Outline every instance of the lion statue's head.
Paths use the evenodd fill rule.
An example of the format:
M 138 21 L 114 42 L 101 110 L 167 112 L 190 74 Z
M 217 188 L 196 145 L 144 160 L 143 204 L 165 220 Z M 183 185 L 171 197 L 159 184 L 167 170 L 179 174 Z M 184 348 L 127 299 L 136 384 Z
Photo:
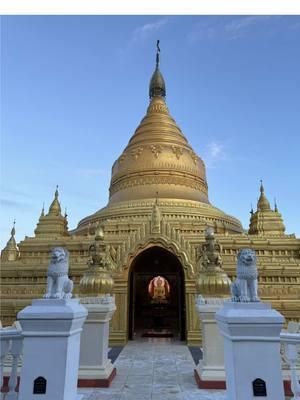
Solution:
M 256 256 L 255 251 L 249 248 L 244 248 L 240 250 L 237 256 L 237 259 L 239 264 L 243 264 L 249 266 L 253 264 L 256 264 Z
M 51 249 L 51 261 L 54 263 L 58 263 L 64 260 L 68 259 L 68 251 L 65 249 L 61 247 L 56 247 Z
M 249 248 L 244 248 L 239 250 L 239 252 L 237 256 L 237 276 L 238 278 L 247 279 L 256 279 L 258 274 L 256 263 L 256 256 L 255 251 Z
M 56 247 L 51 249 L 51 257 L 48 268 L 48 274 L 53 275 L 63 275 L 68 273 L 68 264 L 69 254 L 67 250 L 62 247 Z

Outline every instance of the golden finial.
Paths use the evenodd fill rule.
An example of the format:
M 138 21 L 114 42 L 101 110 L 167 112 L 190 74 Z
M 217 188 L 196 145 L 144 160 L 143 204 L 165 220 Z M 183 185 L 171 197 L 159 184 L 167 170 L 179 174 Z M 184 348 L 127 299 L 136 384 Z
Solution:
M 157 44 L 156 45 L 157 49 L 156 56 L 156 68 L 153 74 L 150 82 L 149 91 L 149 95 L 150 99 L 157 96 L 165 98 L 166 94 L 166 89 L 164 79 L 159 69 L 160 53 L 159 40 L 157 40 Z
M 260 192 L 263 193 L 264 192 L 263 181 L 261 178 L 260 183 Z
M 15 225 L 16 221 L 14 218 L 13 225 L 13 226 L 11 230 L 11 236 L 14 237 L 15 235 Z
M 277 201 L 276 203 L 276 198 L 274 198 L 274 211 L 277 212 L 278 212 Z
M 61 207 L 58 198 L 59 195 L 58 190 L 58 184 L 56 187 L 55 195 L 54 199 L 49 208 L 48 216 L 49 215 L 61 215 Z
M 157 40 L 157 44 L 156 45 L 157 49 L 156 58 L 156 68 L 160 67 L 159 66 L 159 61 L 160 49 L 159 44 L 160 40 Z
M 4 261 L 13 261 L 17 259 L 19 254 L 15 239 L 15 225 L 16 221 L 14 220 L 12 229 L 11 230 L 11 236 L 6 245 L 4 249 L 2 250 L 1 255 L 1 260 Z
M 270 204 L 268 200 L 265 195 L 264 190 L 263 182 L 261 178 L 260 183 L 260 196 L 258 200 L 257 207 L 257 208 L 259 211 L 270 210 Z

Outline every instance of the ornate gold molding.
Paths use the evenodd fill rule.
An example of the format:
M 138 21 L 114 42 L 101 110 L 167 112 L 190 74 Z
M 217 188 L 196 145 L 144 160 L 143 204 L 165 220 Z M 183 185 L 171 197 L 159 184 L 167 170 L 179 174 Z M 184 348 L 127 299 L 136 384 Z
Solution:
M 112 182 L 110 189 L 110 195 L 112 195 L 118 191 L 137 186 L 156 185 L 160 184 L 169 185 L 183 186 L 198 190 L 207 195 L 207 188 L 205 184 L 201 178 L 197 177 L 189 177 L 185 176 L 181 173 L 176 171 L 172 174 L 167 174 L 160 173 L 156 176 L 152 175 L 136 176 L 127 176 L 119 179 L 118 182 Z

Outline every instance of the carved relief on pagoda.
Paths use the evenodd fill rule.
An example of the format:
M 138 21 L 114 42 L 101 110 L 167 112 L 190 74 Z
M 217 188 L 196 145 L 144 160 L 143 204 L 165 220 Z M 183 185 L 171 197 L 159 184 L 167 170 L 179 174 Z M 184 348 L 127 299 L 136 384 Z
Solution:
M 114 172 L 112 181 L 115 182 L 119 176 L 123 176 L 128 174 L 132 171 L 136 169 L 136 163 L 132 163 L 132 159 L 136 161 L 138 160 L 138 164 L 141 174 L 143 169 L 149 167 L 149 161 L 155 161 L 155 167 L 158 169 L 173 171 L 174 169 L 191 173 L 202 178 L 206 181 L 205 176 L 205 166 L 203 160 L 193 151 L 188 147 L 171 144 L 166 144 L 155 143 L 148 145 L 138 145 L 124 151 L 113 166 L 113 172 Z M 117 163 L 122 163 L 126 160 L 127 171 L 122 170 L 117 172 Z M 191 164 L 190 160 L 194 161 Z M 139 157 L 142 155 L 143 153 L 143 157 Z
M 166 174 L 162 172 L 156 175 L 146 175 L 128 176 L 125 178 L 113 183 L 110 188 L 110 195 L 112 195 L 118 191 L 137 186 L 160 185 L 160 184 L 167 185 L 185 186 L 202 192 L 205 194 L 207 193 L 207 188 L 204 181 L 200 178 L 191 177 L 185 176 L 177 171 L 173 173 Z

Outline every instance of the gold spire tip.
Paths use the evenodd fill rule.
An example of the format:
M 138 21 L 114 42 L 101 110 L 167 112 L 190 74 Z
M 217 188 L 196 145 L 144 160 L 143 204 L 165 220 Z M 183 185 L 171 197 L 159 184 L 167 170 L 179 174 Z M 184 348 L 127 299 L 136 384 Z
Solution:
M 157 49 L 156 58 L 156 68 L 160 67 L 159 66 L 159 59 L 160 49 L 159 44 L 160 40 L 157 40 L 157 44 L 156 45 Z
M 13 225 L 13 226 L 11 230 L 11 236 L 14 236 L 15 234 L 15 225 L 16 221 L 14 218 Z

